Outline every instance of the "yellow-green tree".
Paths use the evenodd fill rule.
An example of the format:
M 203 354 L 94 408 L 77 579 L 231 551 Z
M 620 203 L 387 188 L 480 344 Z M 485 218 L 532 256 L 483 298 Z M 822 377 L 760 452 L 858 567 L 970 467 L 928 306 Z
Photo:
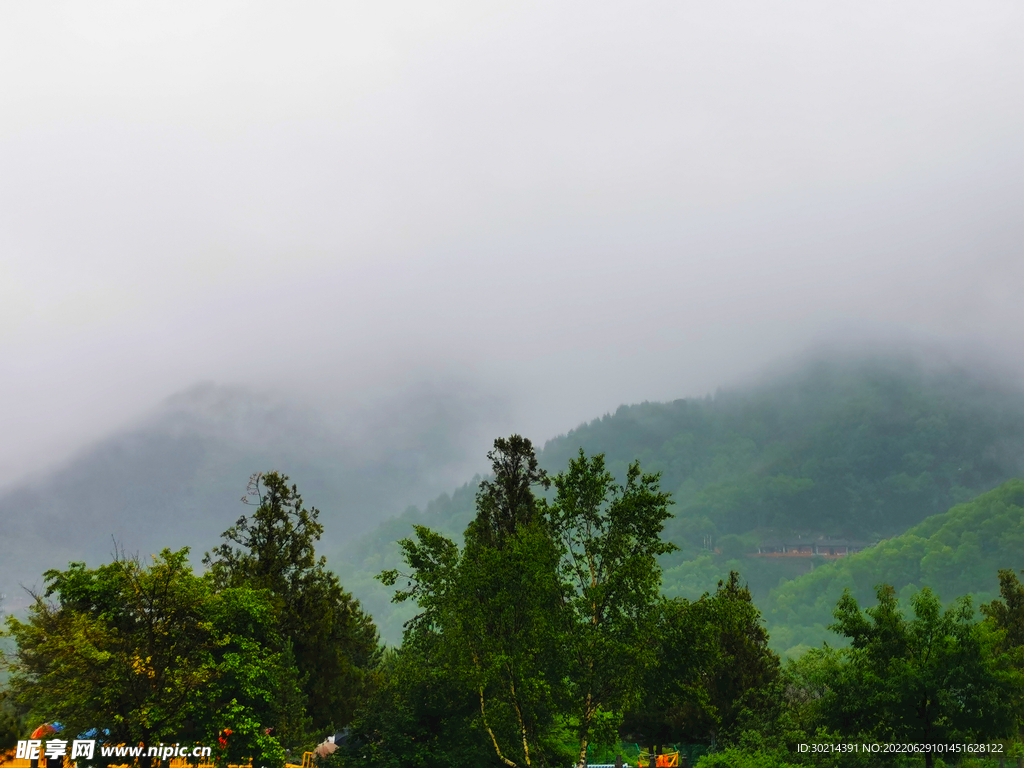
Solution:
M 26 622 L 9 616 L 6 631 L 17 643 L 10 682 L 14 695 L 38 720 L 60 720 L 72 734 L 95 728 L 108 731 L 112 743 L 155 745 L 159 743 L 214 743 L 223 728 L 233 732 L 222 758 L 257 757 L 267 766 L 283 762 L 282 741 L 300 737 L 304 724 L 296 677 L 288 646 L 277 633 L 268 593 L 246 587 L 216 591 L 210 580 L 193 574 L 185 550 L 164 550 L 149 566 L 122 556 L 94 570 L 73 562 L 67 570 L 46 572 L 46 592 L 36 598 Z

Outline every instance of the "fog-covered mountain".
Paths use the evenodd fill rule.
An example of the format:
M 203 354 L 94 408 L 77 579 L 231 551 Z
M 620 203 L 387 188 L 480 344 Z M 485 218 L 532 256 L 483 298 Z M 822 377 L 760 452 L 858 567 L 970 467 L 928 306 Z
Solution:
M 297 483 L 308 504 L 320 508 L 327 531 L 321 550 L 328 555 L 384 519 L 458 484 L 477 467 L 466 463 L 465 456 L 480 456 L 487 437 L 476 432 L 485 427 L 494 403 L 430 389 L 413 390 L 364 411 L 354 409 L 340 415 L 253 391 L 205 384 L 173 396 L 128 430 L 106 437 L 60 467 L 0 492 L 0 593 L 7 593 L 8 609 L 25 603 L 26 594 L 18 585 L 41 585 L 43 570 L 77 560 L 96 562 L 109 558 L 115 543 L 144 556 L 166 547 L 192 546 L 194 563 L 215 544 L 221 532 L 248 510 L 239 502 L 251 473 L 275 469 L 286 473 Z
M 579 449 L 607 454 L 609 468 L 620 477 L 631 460 L 640 459 L 645 470 L 658 471 L 677 504 L 665 533 L 681 550 L 665 561 L 664 593 L 695 597 L 738 568 L 762 602 L 781 580 L 796 578 L 811 565 L 809 561 L 752 559 L 746 555 L 761 541 L 784 534 L 845 536 L 868 542 L 897 535 L 928 518 L 1024 472 L 1024 392 L 986 372 L 923 363 L 911 357 L 816 358 L 755 383 L 699 398 L 624 406 L 546 443 L 539 457 L 548 471 L 559 472 Z M 14 610 L 26 600 L 17 583 L 40 585 L 43 570 L 82 559 L 95 563 L 108 559 L 115 542 L 142 556 L 166 547 L 192 546 L 194 563 L 246 509 L 239 501 L 251 473 L 277 468 L 296 481 L 307 503 L 321 509 L 326 534 L 318 549 L 377 620 L 389 641 L 399 639 L 403 615 L 373 575 L 397 564 L 395 540 L 409 535 L 415 522 L 458 536 L 474 513 L 475 473 L 486 468 L 485 454 L 495 436 L 505 433 L 494 416 L 496 405 L 450 389 L 423 389 L 343 414 L 245 390 L 204 385 L 174 396 L 130 429 L 99 442 L 62 467 L 0 494 L 0 588 Z

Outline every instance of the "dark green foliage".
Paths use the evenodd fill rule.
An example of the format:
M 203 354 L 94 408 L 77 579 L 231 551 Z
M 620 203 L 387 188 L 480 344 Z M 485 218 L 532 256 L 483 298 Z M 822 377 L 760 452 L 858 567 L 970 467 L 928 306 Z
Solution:
M 726 582 L 719 582 L 718 590 L 711 598 L 694 604 L 697 608 L 694 623 L 698 632 L 710 633 L 712 653 L 705 663 L 703 679 L 706 692 L 707 711 L 704 715 L 711 726 L 708 730 L 717 740 L 727 743 L 743 728 L 769 728 L 778 714 L 780 666 L 779 657 L 768 648 L 769 637 L 748 588 L 740 585 L 738 573 L 732 573 Z
M 679 598 L 662 602 L 660 620 L 650 628 L 657 645 L 656 664 L 649 670 L 645 681 L 647 688 L 641 704 L 630 713 L 624 725 L 629 738 L 651 746 L 676 742 L 734 744 L 744 729 L 772 730 L 780 714 L 782 693 L 779 657 L 768 648 L 768 634 L 747 588 L 740 585 L 738 574 L 732 573 L 727 581 L 719 582 L 717 591 L 692 602 Z
M 825 645 L 819 648 L 811 648 L 798 657 L 787 662 L 782 678 L 785 692 L 785 702 L 793 729 L 806 735 L 813 734 L 820 738 L 822 730 L 826 731 L 823 710 L 835 682 L 840 676 L 841 656 L 838 650 Z
M 1016 692 L 1018 732 L 1024 736 L 1024 587 L 1013 570 L 1005 569 L 999 571 L 1000 599 L 981 606 L 981 611 L 986 617 L 984 629 L 992 630 L 991 644 L 994 652 L 1000 654 L 1003 663 L 1017 672 L 1022 683 Z
M 251 517 L 242 516 L 223 536 L 226 541 L 205 558 L 215 583 L 222 587 L 243 585 L 267 590 L 274 598 L 280 631 L 290 642 L 300 677 L 306 710 L 316 728 L 339 727 L 348 724 L 366 691 L 367 675 L 379 651 L 376 630 L 371 618 L 361 610 L 359 603 L 343 590 L 337 577 L 326 568 L 325 558 L 316 558 L 315 545 L 323 533 L 317 508 L 306 509 L 295 485 L 289 486 L 287 477 L 274 472 L 252 476 L 246 500 L 257 506 Z
M 797 763 L 785 761 L 778 756 L 768 752 L 743 750 L 734 748 L 710 754 L 701 759 L 698 764 L 699 768 L 796 768 Z
M 5 694 L 7 692 L 0 692 L 0 755 L 14 748 L 18 739 L 23 737 L 22 731 L 16 709 Z
M 1001 645 L 1008 650 L 1024 647 L 1024 587 L 1013 570 L 1003 569 L 998 571 L 1001 600 L 995 600 L 981 606 L 981 611 L 997 629 L 1005 633 Z
M 461 676 L 461 668 L 447 664 L 448 655 L 435 637 L 386 652 L 377 671 L 371 695 L 354 722 L 352 745 L 342 751 L 338 761 L 345 765 L 372 765 L 384 768 L 406 768 L 411 765 L 426 768 L 447 768 L 460 765 L 487 765 L 494 754 L 492 750 L 472 723 L 479 715 L 479 703 L 473 695 L 472 681 Z
M 493 479 L 486 479 L 481 482 L 477 496 L 477 516 L 470 525 L 469 533 L 480 544 L 501 549 L 506 539 L 519 529 L 537 522 L 539 504 L 534 492 L 534 487 L 548 488 L 551 483 L 544 471 L 540 469 L 531 441 L 519 435 L 513 435 L 508 438 L 495 439 L 493 450 L 486 454 L 492 465 Z
M 913 618 L 903 616 L 893 588 L 883 585 L 877 589 L 877 605 L 862 612 L 856 600 L 848 593 L 838 602 L 833 629 L 850 640 L 851 646 L 839 653 L 839 663 L 830 668 L 834 674 L 820 707 L 825 725 L 848 737 L 869 734 L 880 742 L 931 744 L 988 742 L 1014 733 L 1021 678 L 995 655 L 981 627 L 974 622 L 970 599 L 962 598 L 946 611 L 932 591 L 924 589 L 912 598 Z

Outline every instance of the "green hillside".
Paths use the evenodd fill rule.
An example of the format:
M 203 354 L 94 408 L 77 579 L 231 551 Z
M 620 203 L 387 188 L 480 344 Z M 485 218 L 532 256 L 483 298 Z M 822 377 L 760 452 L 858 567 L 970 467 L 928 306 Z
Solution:
M 973 594 L 975 607 L 998 596 L 998 569 L 1024 569 L 1024 480 L 1014 479 L 970 502 L 955 506 L 946 513 L 933 516 L 903 534 L 842 560 L 830 563 L 773 590 L 764 606 L 774 646 L 781 651 L 795 652 L 799 645 L 819 645 L 823 640 L 834 641 L 835 635 L 827 631 L 833 609 L 847 587 L 862 604 L 872 602 L 876 584 L 884 583 L 894 586 L 903 597 L 908 597 L 922 587 L 929 587 L 943 598 L 950 599 L 966 594 Z
M 589 453 L 605 453 L 609 469 L 621 478 L 630 460 L 639 459 L 645 471 L 661 471 L 663 488 L 673 493 L 675 518 L 666 525 L 666 536 L 681 549 L 665 560 L 665 594 L 696 598 L 737 567 L 749 581 L 754 597 L 761 602 L 780 581 L 800 577 L 812 563 L 758 561 L 744 557 L 761 539 L 798 532 L 875 541 L 896 535 L 930 517 L 1024 473 L 1024 395 L 1017 389 L 994 386 L 990 379 L 952 368 L 930 368 L 906 358 L 876 358 L 853 361 L 817 359 L 785 375 L 708 397 L 626 406 L 546 443 L 539 459 L 548 471 L 561 471 L 580 447 Z M 373 574 L 398 564 L 395 540 L 408 535 L 415 522 L 458 536 L 472 517 L 477 480 L 383 525 L 347 548 L 337 567 L 344 580 L 378 620 L 386 638 L 397 640 L 402 618 L 388 602 L 388 592 L 373 582 Z

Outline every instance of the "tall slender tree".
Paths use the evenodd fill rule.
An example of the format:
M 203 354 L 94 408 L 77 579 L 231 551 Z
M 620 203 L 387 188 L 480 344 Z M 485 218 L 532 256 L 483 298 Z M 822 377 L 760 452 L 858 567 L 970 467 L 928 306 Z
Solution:
M 268 590 L 274 598 L 281 632 L 291 642 L 308 713 L 315 728 L 342 727 L 351 720 L 360 702 L 365 698 L 370 672 L 380 653 L 376 626 L 349 592 L 344 591 L 337 577 L 326 566 L 326 558 L 316 556 L 315 545 L 324 533 L 317 508 L 305 506 L 296 486 L 283 474 L 272 472 L 252 476 L 244 502 L 256 507 L 251 517 L 243 515 L 223 535 L 224 542 L 205 557 L 215 583 L 222 587 L 245 585 Z
M 396 593 L 395 600 L 416 599 L 422 611 L 407 630 L 406 643 L 449 654 L 443 663 L 458 667 L 471 688 L 466 693 L 477 700 L 477 724 L 496 758 L 505 766 L 546 766 L 549 756 L 544 746 L 557 719 L 564 675 L 561 663 L 560 588 L 556 574 L 558 555 L 544 519 L 545 506 L 534 490 L 550 483 L 538 466 L 531 441 L 518 435 L 497 439 L 489 455 L 494 477 L 481 483 L 477 499 L 477 516 L 466 529 L 463 549 L 428 528 L 416 527 L 416 538 L 399 542 L 409 569 L 407 586 Z M 394 585 L 402 577 L 396 570 L 380 574 L 385 584 Z M 434 634 L 444 638 L 441 644 L 428 642 Z
M 546 765 L 549 760 L 570 758 L 583 764 L 595 731 L 611 739 L 622 711 L 636 693 L 637 673 L 651 660 L 650 625 L 661 577 L 657 558 L 675 548 L 660 539 L 671 499 L 658 488 L 658 475 L 643 474 L 634 462 L 622 486 L 615 483 L 601 456 L 589 458 L 582 454 L 554 482 L 557 492 L 552 505 L 535 492 L 550 485 L 529 441 L 517 435 L 496 440 L 490 455 L 494 476 L 480 484 L 476 517 L 466 529 L 464 548 L 428 529 L 417 527 L 415 538 L 400 542 L 409 572 L 405 586 L 396 593 L 395 600 L 416 599 L 422 612 L 410 623 L 405 642 L 414 643 L 435 635 L 444 638 L 441 647 L 453 649 L 479 703 L 478 723 L 499 762 L 509 766 Z M 575 731 L 579 751 L 564 756 L 552 747 L 554 735 L 567 726 Z M 393 570 L 380 575 L 386 584 L 396 584 L 402 575 Z
M 558 546 L 563 618 L 565 628 L 563 646 L 567 654 L 571 709 L 578 739 L 577 765 L 583 768 L 594 729 L 603 722 L 618 724 L 625 709 L 636 699 L 643 670 L 654 661 L 653 644 L 648 641 L 653 631 L 661 574 L 658 557 L 676 549 L 660 537 L 666 519 L 670 518 L 670 496 L 659 488 L 659 475 L 642 473 L 637 461 L 628 467 L 625 485 L 616 484 L 601 454 L 588 458 L 582 450 L 566 470 L 553 480 L 558 493 L 550 510 L 550 527 Z

